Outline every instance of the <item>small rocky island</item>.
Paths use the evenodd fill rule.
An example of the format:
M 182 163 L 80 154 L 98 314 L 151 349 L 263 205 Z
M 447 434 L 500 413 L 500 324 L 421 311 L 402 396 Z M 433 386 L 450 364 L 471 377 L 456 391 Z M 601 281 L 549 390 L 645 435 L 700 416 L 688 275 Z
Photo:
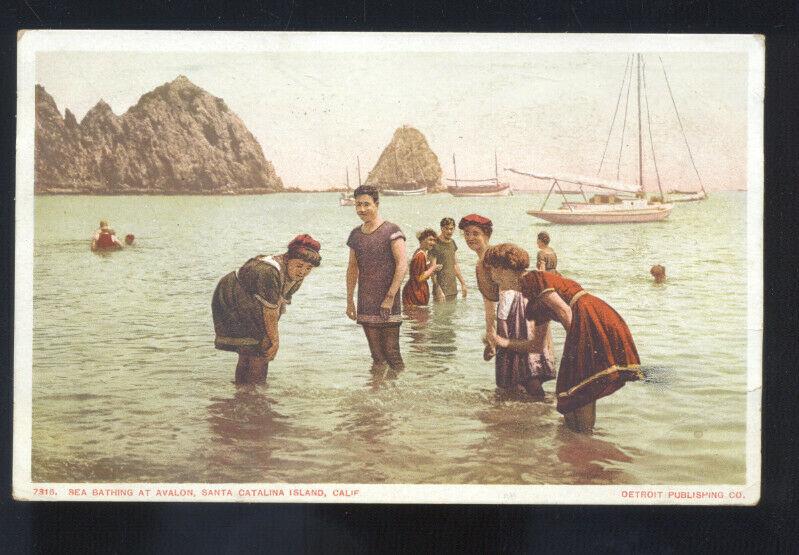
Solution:
M 428 192 L 438 192 L 446 189 L 442 185 L 442 170 L 437 156 L 430 148 L 425 137 L 419 130 L 407 125 L 396 129 L 390 142 L 385 148 L 374 167 L 369 173 L 365 183 L 383 189 L 407 190 L 426 187 Z
M 223 99 L 215 97 L 193 83 L 183 75 L 142 96 L 137 103 L 121 116 L 114 114 L 109 105 L 101 99 L 80 121 L 66 108 L 63 118 L 53 98 L 40 85 L 36 85 L 35 176 L 35 192 L 70 194 L 257 194 L 284 191 L 282 181 L 276 174 L 272 163 L 265 158 L 260 145 L 238 116 L 229 109 Z

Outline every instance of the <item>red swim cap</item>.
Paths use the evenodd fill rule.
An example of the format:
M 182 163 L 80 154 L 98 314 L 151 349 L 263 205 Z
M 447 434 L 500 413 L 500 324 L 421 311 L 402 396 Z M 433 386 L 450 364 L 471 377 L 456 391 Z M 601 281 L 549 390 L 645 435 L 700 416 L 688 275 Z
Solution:
M 289 251 L 298 249 L 299 248 L 306 248 L 311 250 L 317 253 L 320 251 L 321 247 L 320 243 L 307 234 L 302 234 L 297 236 L 289 243 L 287 247 Z
M 459 229 L 463 229 L 467 226 L 471 225 L 486 226 L 491 227 L 494 225 L 490 219 L 474 213 L 463 217 L 460 221 L 458 225 Z

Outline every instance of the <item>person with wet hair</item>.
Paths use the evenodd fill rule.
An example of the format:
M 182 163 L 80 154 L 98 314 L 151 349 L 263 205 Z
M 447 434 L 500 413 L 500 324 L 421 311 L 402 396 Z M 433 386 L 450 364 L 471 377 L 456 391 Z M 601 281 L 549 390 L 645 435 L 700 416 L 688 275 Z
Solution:
M 546 271 L 557 272 L 557 256 L 555 252 L 550 246 L 550 237 L 548 233 L 543 231 L 537 234 L 537 241 L 538 251 L 536 261 L 536 268 L 540 271 Z
M 218 283 L 212 298 L 212 313 L 215 331 L 215 347 L 221 350 L 237 352 L 239 356 L 235 374 L 235 384 L 264 383 L 267 377 L 269 364 L 277 355 L 280 341 L 278 327 L 278 322 L 293 297 L 313 268 L 321 264 L 320 244 L 308 234 L 301 234 L 292 240 L 283 254 L 270 256 L 259 255 L 248 260 L 239 269 L 224 276 Z
M 433 275 L 434 298 L 438 301 L 444 301 L 457 299 L 459 282 L 462 297 L 467 297 L 468 290 L 457 260 L 457 245 L 453 239 L 455 227 L 454 218 L 446 217 L 440 221 L 440 232 L 437 242 L 430 251 L 430 257 L 436 264 L 442 264 L 442 269 Z
M 387 364 L 395 374 L 404 368 L 399 343 L 399 331 L 402 320 L 400 287 L 407 270 L 408 263 L 406 258 L 405 235 L 397 225 L 382 219 L 379 213 L 379 192 L 374 186 L 362 185 L 354 191 L 356 213 L 363 223 L 352 230 L 346 243 L 350 250 L 346 278 L 347 316 L 362 326 L 366 336 L 372 358 L 372 373 L 383 372 Z M 357 285 L 357 306 L 354 298 Z
M 614 393 L 627 382 L 643 378 L 638 353 L 629 329 L 620 315 L 605 302 L 584 290 L 579 284 L 558 274 L 539 270 L 525 271 L 530 259 L 525 250 L 513 244 L 505 243 L 489 248 L 483 258 L 491 272 L 492 278 L 502 290 L 520 291 L 528 301 L 525 317 L 539 324 L 554 320 L 562 324 L 567 333 L 556 384 L 557 410 L 563 414 L 567 425 L 577 431 L 588 432 L 593 429 L 596 416 L 595 400 Z M 541 352 L 543 335 L 536 333 L 534 338 L 529 340 L 516 340 L 494 336 L 494 342 L 498 347 L 507 348 L 520 352 Z
M 420 245 L 412 257 L 409 267 L 409 277 L 402 291 L 403 307 L 424 306 L 429 303 L 429 287 L 427 281 L 442 268 L 442 264 L 436 264 L 428 258 L 428 253 L 437 241 L 437 235 L 433 229 L 428 228 L 416 234 Z
M 652 266 L 649 273 L 653 276 L 655 284 L 661 284 L 665 282 L 666 278 L 666 271 L 664 266 L 659 264 L 655 264 L 657 265 Z

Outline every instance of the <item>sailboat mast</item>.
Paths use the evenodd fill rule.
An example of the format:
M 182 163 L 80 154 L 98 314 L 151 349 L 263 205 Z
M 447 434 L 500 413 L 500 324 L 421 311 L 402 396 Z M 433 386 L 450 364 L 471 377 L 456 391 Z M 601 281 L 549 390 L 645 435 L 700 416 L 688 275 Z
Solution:
M 358 175 L 358 179 L 359 187 L 362 185 L 361 178 L 360 164 L 359 157 L 356 156 L 357 168 Z
M 454 178 L 456 188 L 458 186 L 457 171 L 455 158 L 455 154 L 453 152 L 453 164 Z
M 637 63 L 637 99 L 638 121 L 638 150 L 639 155 L 638 159 L 639 163 L 639 188 L 642 193 L 643 191 L 643 172 L 642 149 L 641 113 L 641 56 L 639 52 L 636 57 Z
M 499 183 L 498 176 L 498 169 L 497 152 L 495 148 L 495 180 L 498 184 Z
M 345 169 L 346 173 L 346 183 L 347 189 L 349 192 L 350 188 L 349 177 L 348 172 L 348 168 Z

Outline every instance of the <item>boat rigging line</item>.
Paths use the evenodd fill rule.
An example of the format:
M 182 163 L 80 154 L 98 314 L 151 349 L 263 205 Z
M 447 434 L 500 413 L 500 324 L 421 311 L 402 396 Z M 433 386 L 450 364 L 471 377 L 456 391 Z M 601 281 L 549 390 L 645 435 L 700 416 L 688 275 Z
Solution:
M 651 150 L 658 187 L 661 197 L 661 202 L 666 202 L 662 187 L 656 160 L 653 137 L 651 129 L 651 118 L 648 100 L 646 81 L 646 64 L 644 60 L 642 67 L 643 89 L 646 109 L 647 123 L 648 130 Z
M 611 137 L 620 104 L 620 100 L 623 92 L 625 83 L 627 79 L 627 75 L 631 56 L 628 54 L 626 61 L 625 70 L 617 99 L 617 103 L 613 115 L 609 131 L 597 174 L 598 177 L 601 172 Z
M 706 194 L 701 178 L 695 163 L 683 126 L 670 85 L 663 61 L 660 55 L 658 55 L 661 65 L 668 90 L 675 112 L 683 138 L 689 154 L 689 157 L 698 179 L 700 187 L 702 190 L 703 194 Z
M 627 84 L 627 93 L 626 97 L 624 115 L 621 136 L 619 152 L 617 163 L 616 180 L 620 179 L 619 178 L 620 172 L 620 167 L 622 156 L 623 149 L 624 145 L 624 137 L 626 129 L 626 125 L 629 102 L 629 98 L 631 86 L 632 72 L 632 67 L 631 67 Z

